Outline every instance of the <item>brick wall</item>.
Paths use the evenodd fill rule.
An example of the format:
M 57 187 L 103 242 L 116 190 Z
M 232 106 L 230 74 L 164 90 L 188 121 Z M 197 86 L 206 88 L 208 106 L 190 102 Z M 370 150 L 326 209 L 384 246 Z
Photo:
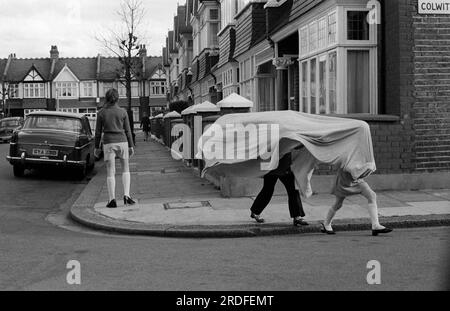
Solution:
M 423 15 L 413 14 L 414 42 L 414 82 L 415 102 L 413 107 L 415 115 L 413 120 L 415 133 L 416 169 L 420 171 L 450 170 L 450 16 L 442 15 Z M 409 3 L 414 12 L 417 13 L 417 0 Z
M 399 122 L 390 123 L 370 122 L 373 138 L 375 155 L 380 172 L 427 172 L 443 171 L 450 170 L 450 16 L 418 15 L 418 0 L 383 0 L 384 9 L 383 24 L 384 43 L 383 47 L 384 65 L 380 70 L 384 70 L 384 96 L 381 96 L 384 106 L 385 113 L 399 116 Z

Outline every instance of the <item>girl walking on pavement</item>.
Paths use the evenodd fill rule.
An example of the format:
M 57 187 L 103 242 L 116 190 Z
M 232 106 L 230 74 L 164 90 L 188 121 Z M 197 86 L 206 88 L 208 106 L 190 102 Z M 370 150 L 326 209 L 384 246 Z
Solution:
M 122 181 L 124 189 L 124 195 L 123 199 L 125 205 L 131 205 L 136 203 L 130 196 L 130 186 L 129 157 L 134 154 L 134 145 L 131 133 L 130 123 L 127 112 L 117 104 L 119 97 L 117 89 L 109 89 L 105 95 L 106 101 L 105 106 L 97 113 L 97 119 L 95 137 L 95 155 L 97 156 L 101 153 L 100 146 L 101 139 L 103 134 L 103 146 L 104 158 L 107 170 L 107 185 L 109 201 L 106 207 L 111 208 L 116 208 L 117 204 L 115 198 L 115 160 L 116 156 L 120 159 L 122 168 Z
M 377 199 L 376 194 L 364 180 L 363 178 L 355 180 L 354 179 L 351 174 L 341 169 L 338 173 L 333 191 L 332 192 L 336 197 L 335 203 L 328 212 L 325 220 L 322 224 L 322 232 L 326 234 L 335 234 L 331 225 L 333 219 L 337 211 L 341 208 L 346 197 L 353 195 L 362 194 L 368 201 L 368 205 L 367 205 L 372 225 L 372 235 L 375 236 L 393 231 L 392 229 L 384 227 L 379 223 L 378 214 Z

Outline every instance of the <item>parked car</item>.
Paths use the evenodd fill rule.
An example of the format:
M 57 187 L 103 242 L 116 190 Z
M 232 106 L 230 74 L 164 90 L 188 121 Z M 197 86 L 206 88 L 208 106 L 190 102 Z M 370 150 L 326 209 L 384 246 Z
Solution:
M 13 165 L 14 176 L 18 177 L 23 176 L 25 169 L 29 169 L 40 167 L 57 166 L 74 169 L 78 177 L 82 178 L 86 175 L 87 171 L 93 168 L 95 164 L 94 147 L 94 137 L 91 130 L 88 118 L 80 114 L 46 111 L 30 113 L 25 120 L 21 129 L 14 132 L 10 143 L 10 152 L 6 159 Z
M 5 118 L 0 120 L 0 140 L 2 143 L 5 142 L 9 142 L 11 139 L 13 132 L 18 129 L 23 125 L 24 119 L 21 117 L 8 117 L 10 118 Z

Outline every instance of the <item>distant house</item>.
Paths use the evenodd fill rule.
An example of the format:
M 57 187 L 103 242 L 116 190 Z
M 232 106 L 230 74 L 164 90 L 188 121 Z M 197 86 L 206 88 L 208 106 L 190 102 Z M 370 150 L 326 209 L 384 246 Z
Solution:
M 60 58 L 57 46 L 51 46 L 50 58 L 41 58 L 21 59 L 12 54 L 6 59 L 0 59 L 0 82 L 6 94 L 0 94 L 0 98 L 4 103 L 4 113 L 13 116 L 25 116 L 35 110 L 58 110 L 68 112 L 84 113 L 92 117 L 96 116 L 97 110 L 103 106 L 106 91 L 111 88 L 116 88 L 120 96 L 119 105 L 127 108 L 126 89 L 120 78 L 122 65 L 117 58 L 99 56 L 88 58 Z M 137 123 L 144 113 L 148 114 L 154 110 L 159 110 L 167 106 L 166 95 L 167 88 L 165 71 L 161 57 L 148 57 L 145 45 L 141 45 L 138 58 L 140 65 L 131 87 L 133 117 Z

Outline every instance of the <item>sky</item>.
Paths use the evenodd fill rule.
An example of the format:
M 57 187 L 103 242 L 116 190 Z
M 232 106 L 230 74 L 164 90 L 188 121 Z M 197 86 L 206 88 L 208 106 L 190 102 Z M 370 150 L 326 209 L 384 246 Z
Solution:
M 117 29 L 121 23 L 117 13 L 123 0 L 0 0 L 0 58 L 7 58 L 9 54 L 15 53 L 17 58 L 32 58 L 49 57 L 49 52 L 52 45 L 57 45 L 61 57 L 94 57 L 99 54 L 108 55 L 107 51 L 95 38 L 100 34 L 107 34 L 109 29 Z M 185 0 L 142 0 L 146 14 L 140 33 L 147 50 L 148 56 L 161 56 L 168 30 L 173 28 L 173 18 L 176 13 L 177 3 L 184 4 Z

